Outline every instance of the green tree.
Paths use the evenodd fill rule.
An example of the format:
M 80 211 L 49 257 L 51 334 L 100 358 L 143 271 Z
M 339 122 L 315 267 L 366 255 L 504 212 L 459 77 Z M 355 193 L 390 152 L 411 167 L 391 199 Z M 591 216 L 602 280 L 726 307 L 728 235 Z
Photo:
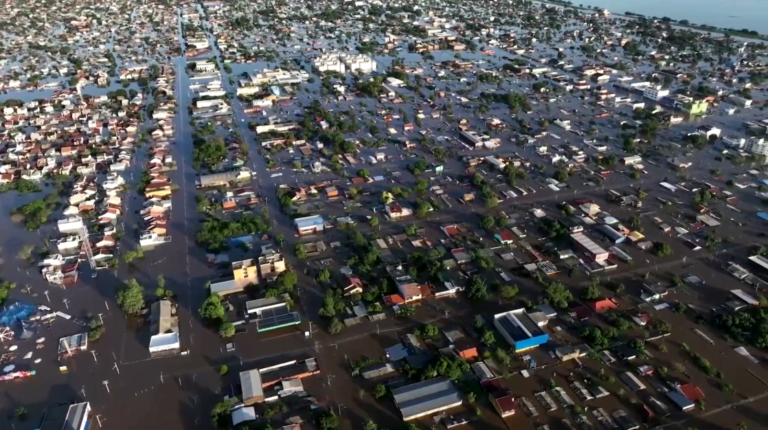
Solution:
M 489 295 L 484 280 L 479 276 L 475 275 L 470 278 L 469 283 L 468 294 L 467 294 L 470 299 L 479 301 L 487 299 Z
M 318 273 L 317 278 L 317 280 L 321 282 L 326 282 L 330 280 L 331 276 L 331 274 L 329 270 L 325 268 L 324 268 Z
M 582 291 L 582 298 L 585 300 L 595 300 L 601 297 L 601 294 L 599 288 L 595 285 L 591 285 Z
M 374 398 L 379 399 L 387 395 L 387 390 L 386 386 L 382 384 L 377 384 L 374 390 Z
M 369 178 L 370 176 L 370 174 L 368 170 L 366 169 L 361 169 L 357 172 L 357 176 L 364 178 Z
M 224 430 L 232 429 L 231 410 L 236 402 L 235 400 L 230 398 L 221 401 L 215 405 L 211 412 L 211 418 L 212 422 L 216 428 Z
M 518 287 L 514 285 L 502 285 L 499 290 L 499 297 L 504 300 L 510 300 L 514 298 L 518 295 L 519 291 Z
M 229 370 L 227 365 L 221 365 L 219 369 L 219 375 L 221 375 L 222 376 L 227 374 Z
M 125 312 L 128 314 L 133 315 L 139 314 L 144 306 L 143 288 L 138 283 L 135 279 L 132 278 L 127 280 L 125 284 L 117 293 L 116 297 L 118 306 Z
M 662 242 L 654 242 L 652 250 L 653 254 L 658 257 L 666 257 L 672 254 L 672 250 L 669 244 Z
M 223 322 L 219 327 L 219 335 L 223 338 L 229 338 L 234 336 L 236 331 L 233 323 L 226 321 L 228 322 Z
M 490 231 L 494 228 L 495 224 L 495 220 L 493 216 L 489 215 L 485 215 L 481 217 L 480 223 L 482 228 L 488 231 Z
M 489 347 L 494 345 L 496 342 L 496 337 L 494 332 L 490 330 L 484 332 L 481 338 L 481 341 L 484 345 Z
M 379 226 L 379 221 L 378 217 L 374 216 L 372 217 L 371 217 L 369 221 L 369 225 L 373 228 L 375 228 Z
M 220 321 L 224 319 L 226 311 L 221 301 L 221 297 L 217 294 L 211 294 L 204 302 L 199 310 L 199 313 L 202 318 L 213 321 Z

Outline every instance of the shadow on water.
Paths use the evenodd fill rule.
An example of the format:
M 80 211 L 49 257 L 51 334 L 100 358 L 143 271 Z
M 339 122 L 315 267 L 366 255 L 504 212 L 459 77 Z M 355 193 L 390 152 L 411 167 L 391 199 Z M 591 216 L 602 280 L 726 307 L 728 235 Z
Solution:
M 46 413 L 49 409 L 58 405 L 75 403 L 82 401 L 82 396 L 69 385 L 65 384 L 47 386 L 47 391 L 43 390 L 36 390 L 36 393 L 45 393 L 42 397 L 31 394 L 27 392 L 24 393 L 25 398 L 17 397 L 11 394 L 7 391 L 4 392 L 0 401 L 0 428 L 9 429 L 37 428 L 42 421 Z M 22 417 L 16 416 L 19 407 L 23 407 L 26 411 L 26 415 Z

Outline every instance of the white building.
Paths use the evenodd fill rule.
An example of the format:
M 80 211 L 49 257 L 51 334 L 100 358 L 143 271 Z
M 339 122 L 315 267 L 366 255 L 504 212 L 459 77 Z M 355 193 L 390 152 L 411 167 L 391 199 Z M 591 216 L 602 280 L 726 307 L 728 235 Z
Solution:
M 342 73 L 342 74 L 346 72 L 346 66 L 341 60 L 338 54 L 327 54 L 316 58 L 312 60 L 311 65 L 312 63 L 313 68 L 319 72 L 333 72 Z
M 205 61 L 200 61 L 202 62 L 196 62 L 195 65 L 195 70 L 196 72 L 205 73 L 214 72 L 216 69 L 216 65 L 213 63 Z
M 331 53 L 323 55 L 312 60 L 312 65 L 318 72 L 332 71 L 340 73 L 351 72 L 358 72 L 366 74 L 377 70 L 377 65 L 375 60 L 371 57 L 360 54 Z
M 761 155 L 768 156 L 768 142 L 761 138 L 750 138 L 746 145 L 746 150 L 751 153 L 755 155 Z
M 658 86 L 650 86 L 645 89 L 643 93 L 644 97 L 653 100 L 657 101 L 664 97 L 668 96 L 670 94 L 670 90 L 662 89 Z

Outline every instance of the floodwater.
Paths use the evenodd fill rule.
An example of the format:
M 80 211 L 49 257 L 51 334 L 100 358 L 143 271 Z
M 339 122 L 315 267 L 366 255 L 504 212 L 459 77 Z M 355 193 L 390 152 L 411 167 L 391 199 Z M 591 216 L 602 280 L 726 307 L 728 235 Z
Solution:
M 611 12 L 621 14 L 631 12 L 647 16 L 668 17 L 677 20 L 687 20 L 694 24 L 703 24 L 710 25 L 720 28 L 747 29 L 757 31 L 762 34 L 768 34 L 768 21 L 764 18 L 768 16 L 768 2 L 757 0 L 731 0 L 727 1 L 713 0 L 645 0 L 641 2 L 630 0 L 590 0 L 582 5 L 587 6 L 605 8 Z M 582 4 L 575 1 L 572 2 L 576 5 Z

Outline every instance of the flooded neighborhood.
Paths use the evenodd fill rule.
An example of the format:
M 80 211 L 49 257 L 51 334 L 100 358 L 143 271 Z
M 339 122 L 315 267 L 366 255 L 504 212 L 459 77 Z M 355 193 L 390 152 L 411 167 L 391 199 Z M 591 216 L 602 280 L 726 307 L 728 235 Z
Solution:
M 142 429 L 466 429 L 607 430 L 661 429 L 742 430 L 763 428 L 768 400 L 768 313 L 768 113 L 768 37 L 746 19 L 742 25 L 686 21 L 677 10 L 656 18 L 632 5 L 618 11 L 557 1 L 316 1 L 56 2 L 4 2 L 0 26 L 0 335 L 1 428 L 25 430 Z

